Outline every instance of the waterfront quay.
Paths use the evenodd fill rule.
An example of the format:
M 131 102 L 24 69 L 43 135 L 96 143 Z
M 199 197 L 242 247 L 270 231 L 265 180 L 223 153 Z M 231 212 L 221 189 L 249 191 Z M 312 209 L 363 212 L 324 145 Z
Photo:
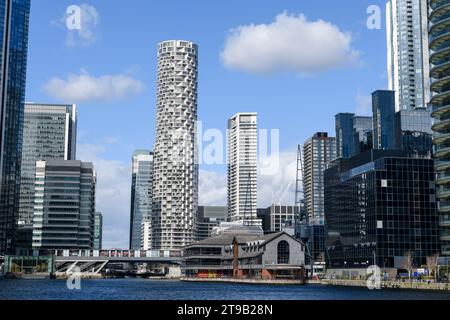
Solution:
M 381 289 L 398 289 L 421 290 L 450 291 L 450 283 L 445 283 L 432 282 L 430 283 L 426 282 L 410 281 L 381 281 Z M 363 280 L 348 280 L 326 279 L 316 280 L 307 281 L 307 284 L 312 285 L 335 286 L 364 287 L 367 287 L 367 281 Z

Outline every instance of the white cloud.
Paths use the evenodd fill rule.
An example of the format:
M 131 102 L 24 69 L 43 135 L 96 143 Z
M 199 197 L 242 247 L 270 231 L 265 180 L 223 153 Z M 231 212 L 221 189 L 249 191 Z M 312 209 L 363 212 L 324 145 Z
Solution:
M 83 161 L 92 162 L 97 172 L 97 178 L 96 199 L 97 211 L 102 212 L 104 225 L 103 228 L 103 246 L 106 248 L 128 248 L 129 236 L 130 207 L 131 189 L 131 165 L 119 161 L 106 159 L 103 155 L 107 150 L 103 145 L 85 144 L 79 144 L 77 148 L 77 158 Z
M 274 22 L 269 24 L 245 25 L 232 29 L 221 54 L 222 61 L 227 68 L 242 70 L 252 73 L 270 73 L 278 71 L 291 71 L 301 74 L 310 74 L 325 71 L 359 59 L 359 53 L 351 48 L 352 38 L 350 34 L 342 32 L 337 26 L 322 20 L 310 21 L 302 14 L 296 15 L 285 12 L 276 17 Z
M 58 77 L 54 77 L 47 82 L 43 87 L 44 91 L 51 97 L 69 103 L 76 103 L 88 101 L 108 101 L 121 99 L 139 94 L 143 90 L 144 86 L 140 81 L 126 74 L 112 75 L 105 75 L 97 77 L 90 75 L 86 70 L 81 70 L 80 74 L 69 74 L 65 80 Z
M 67 29 L 66 41 L 66 45 L 72 47 L 81 46 L 86 47 L 92 45 L 97 40 L 97 31 L 100 20 L 100 15 L 94 6 L 87 4 L 80 4 L 82 5 L 68 7 L 75 7 L 79 10 L 75 11 L 66 12 L 58 21 L 51 23 L 57 25 L 62 26 Z M 73 17 L 79 13 L 79 26 L 69 28 L 67 24 L 73 21 L 78 21 L 78 19 Z
M 279 153 L 279 169 L 274 174 L 268 175 L 264 175 L 260 174 L 258 177 L 258 207 L 263 208 L 268 207 L 273 204 L 294 205 L 295 201 L 296 167 L 297 169 L 297 155 L 296 151 L 288 151 L 290 150 Z
M 356 108 L 356 114 L 365 116 L 366 115 L 372 115 L 372 97 L 369 95 L 364 95 L 359 90 L 355 98 L 357 107 Z
M 227 206 L 227 178 L 226 174 L 203 170 L 199 170 L 199 205 L 206 206 Z

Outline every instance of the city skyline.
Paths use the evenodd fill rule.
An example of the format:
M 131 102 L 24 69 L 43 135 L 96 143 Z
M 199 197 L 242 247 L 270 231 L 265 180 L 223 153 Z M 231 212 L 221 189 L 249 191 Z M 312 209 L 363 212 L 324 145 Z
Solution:
M 79 107 L 78 159 L 95 163 L 98 174 L 98 194 L 97 209 L 104 214 L 104 247 L 127 247 L 129 225 L 130 181 L 131 169 L 129 158 L 135 149 L 149 149 L 153 146 L 155 134 L 156 59 L 155 48 L 160 41 L 171 39 L 194 40 L 201 48 L 199 75 L 199 118 L 206 128 L 217 128 L 225 132 L 227 119 L 236 112 L 254 110 L 260 114 L 259 128 L 281 128 L 281 167 L 285 170 L 258 179 L 258 207 L 268 207 L 274 202 L 293 204 L 293 186 L 295 178 L 295 147 L 317 130 L 334 132 L 334 115 L 339 112 L 354 112 L 358 115 L 370 115 L 370 94 L 374 88 L 387 88 L 385 49 L 385 18 L 383 13 L 381 30 L 367 30 L 367 6 L 373 2 L 355 1 L 345 4 L 350 10 L 341 16 L 335 16 L 336 3 L 327 0 L 317 4 L 287 1 L 268 4 L 250 19 L 245 13 L 255 2 L 233 4 L 242 9 L 232 20 L 216 17 L 207 18 L 212 30 L 204 32 L 198 23 L 188 25 L 182 30 L 165 23 L 165 14 L 159 16 L 156 12 L 168 12 L 163 4 L 150 4 L 145 1 L 135 1 L 133 6 L 124 9 L 113 2 L 108 6 L 96 1 L 89 2 L 96 11 L 88 22 L 92 36 L 67 30 L 61 19 L 71 2 L 65 0 L 50 6 L 50 0 L 32 4 L 30 59 L 27 101 L 77 103 Z M 306 70 L 300 61 L 289 62 L 279 70 L 253 70 L 243 67 L 230 58 L 233 47 L 225 44 L 232 38 L 231 29 L 256 23 L 289 34 L 290 30 L 281 28 L 282 21 L 289 22 L 294 29 L 303 30 L 321 18 L 325 21 L 324 28 L 336 26 L 340 35 L 345 35 L 340 53 L 341 60 L 332 62 L 326 69 Z M 200 205 L 226 205 L 226 166 L 204 166 L 200 167 Z M 93 96 L 88 89 L 77 96 L 79 86 L 86 81 L 90 88 L 103 84 L 107 87 L 120 79 L 127 85 L 125 92 L 112 92 L 109 99 L 105 98 L 104 90 Z M 166 27 L 143 35 L 140 30 L 149 19 L 128 19 L 129 14 L 140 15 L 146 11 L 155 22 Z M 318 84 L 331 88 L 342 82 L 353 89 L 333 89 L 334 97 L 324 97 L 319 103 L 313 93 Z M 229 12 L 232 8 L 219 4 L 200 3 L 194 6 L 206 6 L 211 10 L 199 9 L 198 15 L 206 20 L 204 12 Z M 44 70 L 38 60 L 45 55 L 49 58 L 63 56 L 64 64 L 57 62 Z M 134 53 L 117 53 L 114 49 L 120 41 L 127 47 L 133 47 Z M 171 6 L 172 14 L 185 21 L 182 6 Z M 130 25 L 121 29 L 112 22 L 120 18 L 130 20 Z M 279 112 L 275 112 L 274 105 L 281 106 L 282 110 L 293 115 L 286 120 Z M 137 32 L 136 36 L 123 38 L 133 26 Z M 56 44 L 54 53 L 44 49 L 51 43 Z M 73 95 L 64 95 L 69 85 L 73 85 Z M 325 111 L 328 117 L 314 110 L 314 106 Z M 98 125 L 98 118 L 113 125 Z M 375 1 L 381 8 L 385 8 L 385 1 Z M 300 131 L 296 119 L 303 119 Z M 229 47 L 227 58 L 221 55 Z M 47 34 L 49 39 L 42 39 L 41 34 Z M 292 179 L 292 185 L 285 191 Z M 307 72 L 311 75 L 298 75 Z M 225 93 L 232 90 L 233 95 Z

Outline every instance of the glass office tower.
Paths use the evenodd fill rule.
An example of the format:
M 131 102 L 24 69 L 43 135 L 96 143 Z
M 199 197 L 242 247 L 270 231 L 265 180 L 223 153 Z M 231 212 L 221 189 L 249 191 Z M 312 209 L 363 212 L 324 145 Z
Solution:
M 27 61 L 29 17 L 30 11 L 30 0 L 0 0 L 0 129 L 0 254 L 14 251 L 15 243 L 15 231 L 17 226 L 20 188 L 20 171 L 23 116 L 25 93 Z
M 35 175 L 36 161 L 41 160 L 75 160 L 76 156 L 76 135 L 77 113 L 75 105 L 63 105 L 47 104 L 25 103 L 22 150 L 21 169 L 20 198 L 19 203 L 18 236 L 17 247 L 22 249 L 31 248 L 31 238 L 34 209 L 35 181 Z
M 131 198 L 130 231 L 130 250 L 139 250 L 143 247 L 142 240 L 142 223 L 151 223 L 152 205 L 153 162 L 153 153 L 148 150 L 138 150 L 134 152 L 132 159 L 132 175 Z M 150 243 L 149 247 L 152 247 L 152 239 L 147 239 Z
M 396 145 L 406 152 L 411 156 L 416 156 L 431 157 L 432 151 L 432 119 L 428 109 L 420 108 L 422 109 L 406 110 L 401 110 L 395 114 L 396 139 L 397 139 Z
M 347 158 L 351 157 L 354 153 L 354 145 L 353 141 L 354 133 L 353 129 L 354 125 L 354 120 L 355 114 L 351 113 L 340 113 L 335 116 L 336 134 L 336 146 L 337 158 Z
M 93 164 L 79 161 L 49 160 L 49 161 L 36 161 L 35 202 L 33 226 L 33 249 L 44 253 L 49 250 L 67 249 L 80 250 L 94 250 L 95 216 L 95 206 L 96 174 Z
M 432 112 L 435 122 L 433 126 L 435 151 L 437 178 L 439 204 L 439 209 L 441 216 L 441 239 L 444 241 L 442 251 L 444 255 L 450 256 L 450 18 L 450 0 L 429 0 L 429 22 L 430 26 L 429 33 L 431 91 L 433 95 L 431 100 Z
M 362 152 L 372 149 L 372 141 L 368 140 L 368 136 L 371 136 L 373 123 L 372 117 L 360 116 L 356 116 L 352 113 L 340 113 L 335 116 L 336 134 L 336 146 L 337 158 L 349 158 Z
M 373 119 L 373 149 L 391 150 L 398 149 L 396 142 L 395 113 L 395 91 L 379 90 L 372 93 Z
M 441 242 L 439 236 L 439 218 L 436 208 L 434 163 L 432 159 L 418 158 L 410 158 L 402 151 L 374 150 L 346 160 L 337 160 L 325 173 L 325 212 L 327 224 L 326 244 L 328 255 L 327 263 L 329 268 L 336 269 L 348 268 L 365 270 L 370 265 L 376 264 L 380 267 L 401 269 L 406 255 L 411 254 L 416 268 L 427 264 L 427 258 L 439 253 L 441 248 Z

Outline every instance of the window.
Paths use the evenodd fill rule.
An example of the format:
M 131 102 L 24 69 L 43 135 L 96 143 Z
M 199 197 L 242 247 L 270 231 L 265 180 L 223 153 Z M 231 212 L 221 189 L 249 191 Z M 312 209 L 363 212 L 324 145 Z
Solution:
M 278 243 L 277 254 L 278 257 L 277 262 L 279 264 L 289 264 L 290 252 L 289 244 L 288 242 L 283 240 Z

